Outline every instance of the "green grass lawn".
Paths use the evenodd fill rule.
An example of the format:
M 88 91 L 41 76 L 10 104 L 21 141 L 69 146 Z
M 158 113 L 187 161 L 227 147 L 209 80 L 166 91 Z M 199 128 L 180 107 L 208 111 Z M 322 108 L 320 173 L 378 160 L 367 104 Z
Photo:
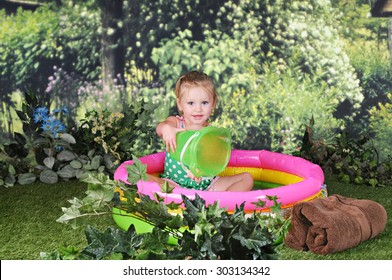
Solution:
M 75 230 L 63 224 L 57 223 L 56 219 L 62 215 L 61 207 L 69 205 L 67 200 L 76 197 L 82 197 L 86 188 L 84 184 L 77 181 L 71 181 L 50 185 L 39 183 L 23 186 L 19 185 L 11 188 L 0 188 L 0 259 L 5 260 L 40 259 L 40 251 L 49 252 L 57 250 L 62 245 L 66 246 L 71 245 L 81 248 L 87 245 L 83 228 Z M 300 252 L 284 247 L 281 252 L 281 259 L 290 260 L 339 260 L 360 259 L 364 260 L 379 259 L 392 260 L 392 187 L 373 189 L 367 186 L 347 185 L 328 177 L 326 181 L 329 194 L 335 193 L 348 197 L 373 200 L 381 204 L 386 208 L 388 215 L 388 222 L 385 231 L 374 239 L 362 243 L 357 247 L 338 253 L 325 256 L 321 256 L 307 252 Z M 102 230 L 109 226 L 115 226 L 112 217 L 108 215 L 92 219 L 90 224 Z
M 30 185 L 18 185 L 11 188 L 0 188 L 0 197 L 1 201 L 0 206 L 0 259 L 15 259 L 19 260 L 24 259 L 32 260 L 36 259 L 40 259 L 40 251 L 49 252 L 59 249 L 61 245 L 72 245 L 81 248 L 88 244 L 85 239 L 84 228 L 74 230 L 70 226 L 59 223 L 55 220 L 62 215 L 61 207 L 69 207 L 67 200 L 76 197 L 82 197 L 86 189 L 85 184 L 77 181 L 71 181 L 50 185 L 41 183 L 37 183 Z M 111 215 L 98 217 L 91 220 L 93 226 L 103 229 L 110 225 L 115 225 Z

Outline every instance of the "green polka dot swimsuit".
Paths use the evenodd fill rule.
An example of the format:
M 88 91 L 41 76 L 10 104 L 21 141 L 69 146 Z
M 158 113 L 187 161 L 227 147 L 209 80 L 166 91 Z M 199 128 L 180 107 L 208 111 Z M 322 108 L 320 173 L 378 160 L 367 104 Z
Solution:
M 211 184 L 212 179 L 204 179 L 199 183 L 193 180 L 188 177 L 186 172 L 183 168 L 180 162 L 170 156 L 170 153 L 166 152 L 164 167 L 164 171 L 161 177 L 169 179 L 180 185 L 182 187 L 190 189 L 199 190 L 207 190 Z M 183 118 L 177 116 L 178 122 L 178 127 L 185 128 L 185 123 Z M 184 166 L 188 169 L 190 167 Z
M 170 179 L 182 187 L 190 189 L 201 190 L 207 190 L 210 185 L 212 181 L 211 179 L 204 179 L 199 183 L 197 183 L 193 180 L 188 177 L 180 162 L 170 156 L 170 155 L 167 151 L 164 166 L 164 172 L 161 177 L 165 178 Z

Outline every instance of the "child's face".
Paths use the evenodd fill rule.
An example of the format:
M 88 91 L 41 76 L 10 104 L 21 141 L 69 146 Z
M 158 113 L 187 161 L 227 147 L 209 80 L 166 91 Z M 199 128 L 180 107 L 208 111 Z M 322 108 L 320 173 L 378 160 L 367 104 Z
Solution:
M 211 114 L 212 110 L 214 106 L 212 97 L 206 90 L 201 87 L 192 87 L 184 93 L 180 99 L 177 99 L 177 105 L 180 111 L 183 111 L 186 125 L 192 129 L 200 129 L 205 125 Z

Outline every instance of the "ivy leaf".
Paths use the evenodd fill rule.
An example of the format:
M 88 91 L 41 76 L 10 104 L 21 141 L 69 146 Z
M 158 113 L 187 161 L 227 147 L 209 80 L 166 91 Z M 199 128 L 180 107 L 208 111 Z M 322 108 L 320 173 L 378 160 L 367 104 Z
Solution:
M 222 213 L 226 212 L 227 210 L 224 208 L 220 207 L 219 202 L 220 201 L 215 201 L 213 205 L 209 205 L 208 209 L 207 207 L 208 212 L 208 216 L 211 217 L 217 218 L 221 217 Z
M 166 249 L 166 245 L 169 238 L 169 233 L 165 231 L 155 227 L 152 231 L 151 233 L 147 233 L 143 234 L 143 243 L 141 247 L 141 248 L 144 252 L 139 255 L 136 259 L 146 259 L 146 256 L 148 256 L 148 259 L 160 259 L 167 258 L 161 253 Z
M 172 187 L 171 188 L 169 184 L 166 180 L 162 186 L 160 186 L 160 189 L 163 194 L 164 193 L 172 193 L 172 191 L 173 191 L 175 187 L 174 186 Z
M 146 176 L 147 167 L 144 163 L 143 165 L 140 160 L 134 156 L 133 155 L 133 160 L 134 164 L 132 165 L 127 165 L 126 167 L 128 174 L 128 179 L 127 179 L 131 184 L 135 184 L 140 180 L 147 181 L 147 174 Z
M 260 199 L 259 198 L 257 202 L 251 202 L 251 204 L 254 204 L 256 208 L 263 208 L 266 204 L 266 202 Z
M 278 213 L 280 212 L 282 203 L 280 202 L 279 204 L 277 201 L 278 197 L 274 196 L 267 196 L 267 199 L 272 200 L 274 203 L 275 204 L 271 207 L 270 208 L 273 213 Z
M 183 203 L 176 203 L 172 201 L 172 202 L 169 203 L 171 204 L 166 204 L 167 207 L 171 210 L 175 210 L 179 209 L 179 206 Z
M 203 236 L 203 234 L 208 234 L 206 235 L 211 236 L 214 229 L 215 228 L 213 224 L 210 223 L 205 220 L 199 222 L 195 225 L 194 238 L 195 242 L 199 241 L 198 240 L 198 235 Z
M 80 217 L 82 215 L 78 207 L 74 205 L 70 205 L 72 206 L 68 208 L 62 206 L 62 210 L 64 214 L 59 218 L 55 221 L 57 222 L 66 224 L 70 224 L 74 229 L 77 228 L 77 224 L 75 220 L 76 219 Z
M 106 205 L 106 203 L 110 202 L 113 198 L 114 197 L 114 193 L 112 189 L 106 187 L 101 185 L 91 185 L 87 191 L 86 192 L 87 195 L 84 200 L 86 203 L 91 204 L 94 209 L 99 209 Z
M 198 259 L 209 259 L 214 260 L 218 259 L 218 258 L 225 249 L 225 248 L 222 243 L 223 237 L 224 236 L 220 234 L 216 234 L 211 237 L 209 237 L 205 232 L 204 234 L 205 240 L 202 245 L 201 245 L 199 254 Z
M 93 173 L 85 172 L 80 178 L 81 181 L 87 183 L 88 183 L 89 188 L 91 185 L 91 187 L 95 185 L 102 185 L 106 187 L 107 188 L 109 188 L 114 191 L 115 188 L 118 184 L 118 182 L 111 180 L 109 176 L 102 173 Z
M 88 226 L 85 232 L 86 238 L 88 242 L 88 246 L 84 250 L 83 252 L 89 255 L 93 256 L 97 259 L 102 259 L 106 256 L 111 254 L 118 243 L 112 234 L 113 230 L 111 227 L 107 228 L 105 232 L 101 232 L 95 229 L 90 226 Z
M 195 196 L 195 200 L 192 201 L 187 197 L 183 195 L 182 197 L 185 207 L 184 214 L 184 218 L 191 229 L 193 229 L 196 223 L 198 222 L 199 218 L 199 214 L 203 209 L 205 206 L 205 202 L 200 196 L 196 194 Z
M 159 202 L 163 202 L 165 199 L 156 193 L 154 193 L 154 198 Z
M 168 227 L 172 229 L 179 229 L 184 226 L 183 222 L 183 218 L 182 215 L 176 215 L 174 216 L 166 222 L 167 226 Z

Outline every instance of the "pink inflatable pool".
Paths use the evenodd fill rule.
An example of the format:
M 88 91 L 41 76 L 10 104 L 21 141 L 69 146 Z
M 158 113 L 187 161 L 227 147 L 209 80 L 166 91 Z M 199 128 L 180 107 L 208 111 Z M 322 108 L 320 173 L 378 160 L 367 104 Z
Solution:
M 178 203 L 182 202 L 181 195 L 185 195 L 191 199 L 194 199 L 196 193 L 205 200 L 207 205 L 212 204 L 216 201 L 219 201 L 220 206 L 230 211 L 234 210 L 236 206 L 245 203 L 244 209 L 246 212 L 261 211 L 269 211 L 269 207 L 273 206 L 273 202 L 268 197 L 276 196 L 282 208 L 291 207 L 298 202 L 303 201 L 307 201 L 327 195 L 324 185 L 324 175 L 322 170 L 319 166 L 301 158 L 284 154 L 262 150 L 233 150 L 226 170 L 219 175 L 224 176 L 244 172 L 250 172 L 256 181 L 260 181 L 279 184 L 279 187 L 264 189 L 256 189 L 246 192 L 227 192 L 197 191 L 176 187 L 172 193 L 162 193 L 158 184 L 154 182 L 147 182 L 139 181 L 137 185 L 139 192 L 149 196 L 154 200 L 154 192 L 165 198 L 166 203 L 174 202 Z M 139 158 L 143 164 L 147 164 L 147 173 L 158 176 L 163 172 L 164 166 L 165 152 L 161 152 Z M 126 166 L 134 162 L 130 160 L 123 163 L 116 170 L 114 176 L 114 180 L 120 180 L 126 183 L 128 175 L 126 170 Z M 257 208 L 255 204 L 260 200 L 267 202 L 263 208 Z

